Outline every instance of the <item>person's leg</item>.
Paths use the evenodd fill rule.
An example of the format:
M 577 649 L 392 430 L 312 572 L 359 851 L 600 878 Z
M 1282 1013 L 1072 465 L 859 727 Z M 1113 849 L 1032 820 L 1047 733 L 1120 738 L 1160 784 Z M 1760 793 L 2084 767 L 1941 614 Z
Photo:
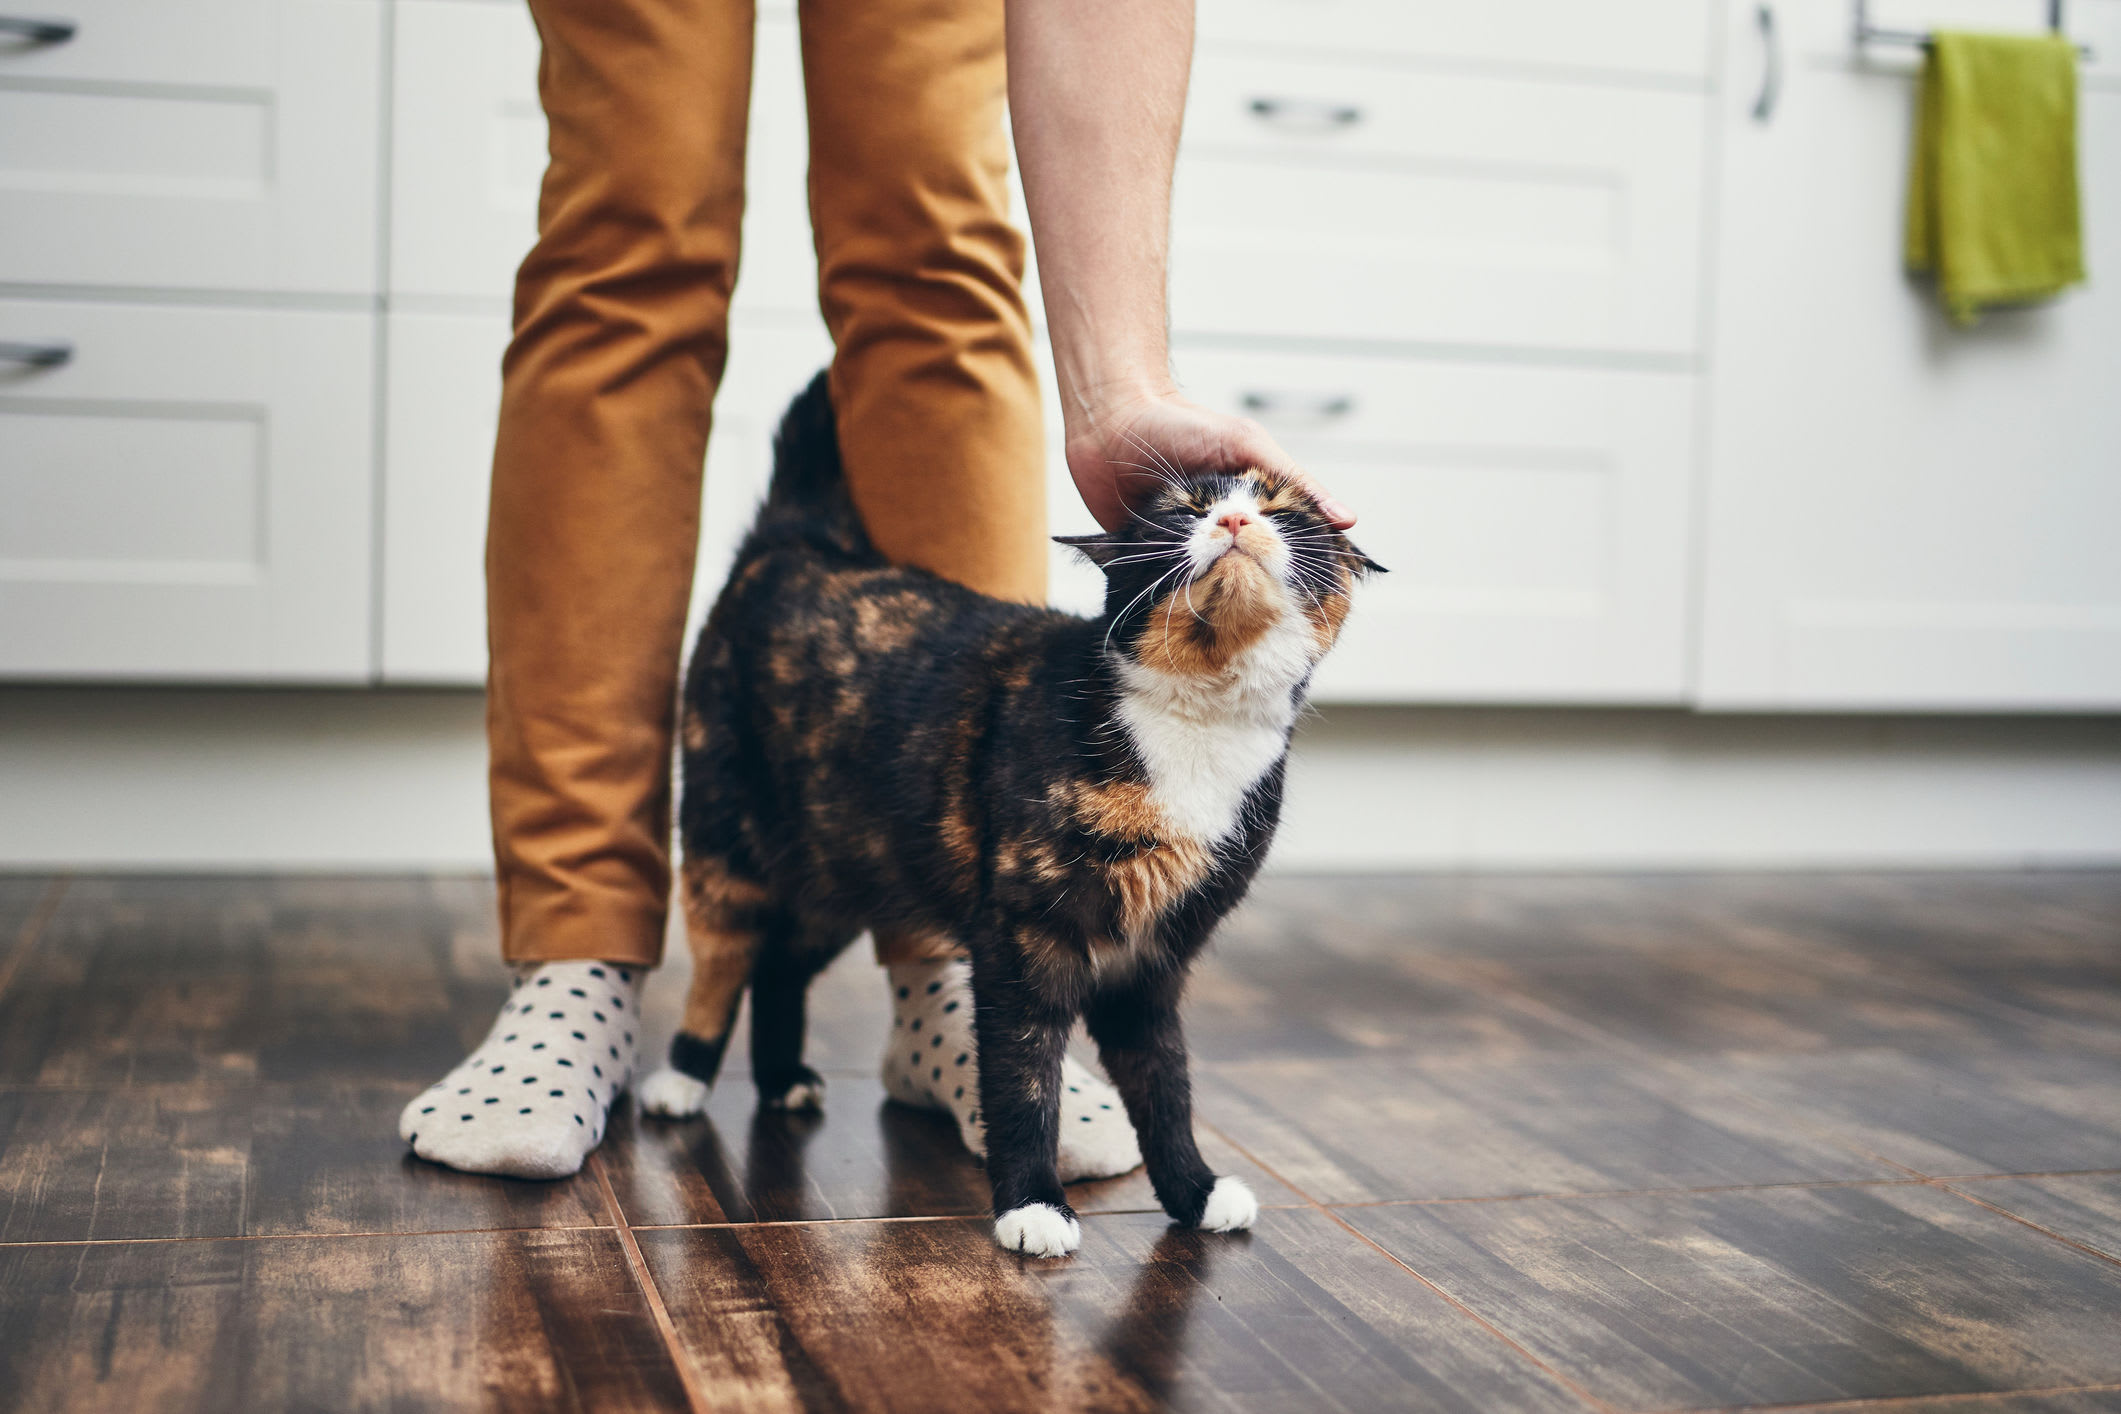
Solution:
M 1022 297 L 1025 241 L 1009 220 L 1002 0 L 802 0 L 801 25 L 810 136 L 810 202 L 819 263 L 821 307 L 836 344 L 830 383 L 848 484 L 873 541 L 884 554 L 1001 597 L 1043 603 L 1047 574 L 1044 444 L 1028 317 Z M 901 1101 L 951 1110 L 973 1152 L 984 1152 L 967 968 L 947 938 L 884 935 L 876 941 L 896 1005 L 895 1027 L 881 1067 L 890 1092 Z M 1114 1091 L 1070 1060 L 1062 1171 L 1071 1180 L 1125 1172 L 1140 1161 L 1133 1135 Z
M 488 540 L 490 789 L 504 956 L 525 972 L 486 1045 L 406 1111 L 401 1130 L 423 1157 L 478 1171 L 549 1177 L 573 1171 L 601 1136 L 607 1107 L 632 1076 L 638 978 L 659 960 L 668 899 L 671 736 L 711 405 L 726 355 L 726 315 L 737 264 L 754 19 L 751 0 L 530 0 L 543 46 L 538 80 L 551 135 L 536 245 L 520 269 L 495 456 Z

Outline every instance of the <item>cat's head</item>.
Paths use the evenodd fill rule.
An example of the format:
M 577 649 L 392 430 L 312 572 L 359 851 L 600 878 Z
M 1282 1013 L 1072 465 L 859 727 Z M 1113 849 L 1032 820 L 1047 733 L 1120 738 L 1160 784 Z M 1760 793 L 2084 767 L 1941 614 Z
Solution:
M 1127 525 L 1102 535 L 1056 537 L 1096 562 L 1107 578 L 1108 645 L 1143 666 L 1185 678 L 1228 674 L 1248 655 L 1270 652 L 1301 659 L 1304 673 L 1330 650 L 1345 618 L 1353 585 L 1365 574 L 1383 571 L 1328 521 L 1300 483 L 1268 471 L 1171 477 L 1131 508 Z

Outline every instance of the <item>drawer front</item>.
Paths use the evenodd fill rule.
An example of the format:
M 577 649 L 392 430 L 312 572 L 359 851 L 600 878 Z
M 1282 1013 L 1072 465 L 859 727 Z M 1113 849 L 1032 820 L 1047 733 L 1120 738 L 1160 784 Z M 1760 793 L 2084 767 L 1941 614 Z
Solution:
M 1414 77 L 1374 66 L 1204 56 L 1197 67 L 1173 200 L 1172 326 L 1186 332 L 1683 354 L 1696 350 L 1707 97 L 1701 94 L 1440 74 Z
M 1549 67 L 1562 70 L 1700 79 L 1710 72 L 1712 6 L 1697 0 L 1644 0 L 1591 4 L 1581 0 L 1476 0 L 1453 4 L 1408 3 L 1404 0 L 1200 0 L 1196 27 L 1204 46 L 1223 44 L 1266 47 L 1278 54 L 1320 52 Z
M 190 0 L 181 6 L 142 0 L 80 0 L 59 8 L 79 26 L 73 39 L 50 45 L 0 47 L 0 268 L 10 282 L 369 295 L 376 290 L 380 70 L 383 11 L 373 0 Z
M 537 94 L 538 42 L 526 9 L 489 0 L 419 0 L 399 7 L 394 38 L 391 269 L 391 293 L 402 298 L 509 298 L 517 268 L 535 238 L 537 199 L 546 161 L 546 127 Z M 796 33 L 791 15 L 761 15 L 750 124 L 743 250 L 737 303 L 748 308 L 803 312 L 815 308 L 815 261 L 808 226 L 806 188 L 807 140 Z
M 484 681 L 486 666 L 483 561 L 490 470 L 500 393 L 499 364 L 509 333 L 505 316 L 401 313 L 389 317 L 382 613 L 382 676 L 388 683 L 473 685 Z M 693 620 L 720 589 L 740 535 L 749 527 L 771 471 L 771 434 L 789 401 L 830 357 L 830 342 L 819 322 L 737 318 L 733 329 L 730 361 L 716 404 L 707 468 Z
M 51 368 L 13 364 L 0 374 L 0 675 L 56 679 L 359 681 L 368 676 L 372 483 L 372 319 L 366 315 L 0 301 L 0 341 L 72 345 L 72 360 Z
M 1469 365 L 1435 362 L 1181 351 L 1177 366 L 1189 394 L 1209 405 L 1254 416 L 1361 516 L 1353 540 L 1391 571 L 1363 585 L 1341 645 L 1321 670 L 1315 694 L 1325 700 L 1670 703 L 1682 701 L 1690 461 L 1697 382 L 1693 375 Z

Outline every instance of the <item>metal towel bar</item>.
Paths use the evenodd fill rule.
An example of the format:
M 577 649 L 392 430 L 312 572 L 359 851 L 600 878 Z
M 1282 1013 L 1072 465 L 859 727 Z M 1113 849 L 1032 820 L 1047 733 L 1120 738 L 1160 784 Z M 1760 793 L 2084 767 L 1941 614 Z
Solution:
M 1858 49 L 1871 44 L 1884 44 L 1910 46 L 1927 49 L 1932 41 L 1929 33 L 1876 26 L 1871 23 L 1869 0 L 1854 0 L 1853 40 Z M 2048 29 L 2058 34 L 2064 32 L 2063 0 L 2047 0 Z M 2079 45 L 2077 50 L 2081 58 L 2088 60 L 2094 56 L 2088 47 Z

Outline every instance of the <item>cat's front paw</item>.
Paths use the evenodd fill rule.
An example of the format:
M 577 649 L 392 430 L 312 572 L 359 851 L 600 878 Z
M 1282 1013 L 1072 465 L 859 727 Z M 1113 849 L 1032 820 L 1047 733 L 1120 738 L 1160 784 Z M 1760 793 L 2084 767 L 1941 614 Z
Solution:
M 1080 1224 L 1066 1208 L 1033 1202 L 1008 1211 L 997 1220 L 994 1231 L 995 1240 L 1003 1249 L 1039 1257 L 1059 1257 L 1071 1253 L 1079 1247 L 1081 1240 Z
M 1257 1219 L 1259 1207 L 1255 1196 L 1242 1180 L 1228 1175 L 1217 1179 L 1206 1201 L 1198 1225 L 1201 1229 L 1212 1232 L 1228 1232 L 1250 1229 Z
M 708 1085 L 674 1068 L 664 1067 L 647 1076 L 636 1088 L 636 1100 L 641 1110 L 649 1114 L 675 1118 L 692 1117 L 704 1113 L 711 1090 Z

